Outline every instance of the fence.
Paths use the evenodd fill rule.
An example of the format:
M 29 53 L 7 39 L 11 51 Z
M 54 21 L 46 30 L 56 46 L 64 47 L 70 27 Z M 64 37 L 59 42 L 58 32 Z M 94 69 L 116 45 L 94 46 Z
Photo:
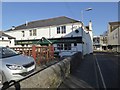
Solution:
M 54 47 L 52 46 L 37 46 L 33 45 L 32 47 L 12 47 L 10 48 L 24 55 L 31 56 L 32 56 L 38 65 L 44 63 L 48 62 L 49 61 L 54 59 Z

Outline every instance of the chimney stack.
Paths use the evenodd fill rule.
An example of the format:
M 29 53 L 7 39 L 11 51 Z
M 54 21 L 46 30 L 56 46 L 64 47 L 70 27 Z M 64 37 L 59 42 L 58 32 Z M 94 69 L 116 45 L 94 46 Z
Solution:
M 26 21 L 25 24 L 25 26 L 28 26 L 28 21 Z
M 92 30 L 92 21 L 90 19 L 89 24 L 89 30 Z
M 13 25 L 11 29 L 14 30 L 15 29 L 15 25 L 14 27 Z

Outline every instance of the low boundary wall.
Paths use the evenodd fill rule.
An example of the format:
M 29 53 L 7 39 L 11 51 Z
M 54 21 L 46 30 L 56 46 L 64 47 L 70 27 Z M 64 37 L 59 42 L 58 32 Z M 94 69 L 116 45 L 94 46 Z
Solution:
M 38 73 L 30 77 L 25 80 L 24 79 L 21 83 L 20 81 L 21 88 L 57 88 L 61 83 L 64 79 L 64 78 L 68 76 L 70 72 L 70 60 L 68 59 L 63 59 L 65 60 L 61 61 L 58 63 L 49 67 Z

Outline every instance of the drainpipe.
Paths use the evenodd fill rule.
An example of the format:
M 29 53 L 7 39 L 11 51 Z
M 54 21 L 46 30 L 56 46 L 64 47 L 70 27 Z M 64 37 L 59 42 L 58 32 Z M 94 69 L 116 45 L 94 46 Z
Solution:
M 49 28 L 49 38 L 51 38 L 51 25 Z

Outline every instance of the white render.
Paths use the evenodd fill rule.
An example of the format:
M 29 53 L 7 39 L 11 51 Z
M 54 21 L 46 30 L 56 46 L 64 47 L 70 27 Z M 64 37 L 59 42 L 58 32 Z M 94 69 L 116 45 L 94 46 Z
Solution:
M 65 24 L 66 26 L 66 34 L 57 34 L 56 28 L 59 27 L 57 26 L 53 26 L 38 28 L 40 27 L 36 28 L 26 29 L 19 30 L 15 30 L 7 32 L 5 32 L 6 34 L 16 37 L 16 40 L 24 40 L 29 39 L 27 40 L 32 39 L 41 39 L 42 37 L 49 38 L 56 38 L 65 37 L 63 36 L 67 37 L 71 37 L 69 34 L 73 31 L 82 26 L 80 23 L 76 23 L 72 24 Z M 29 34 L 29 30 L 32 30 L 35 29 L 37 30 L 37 36 L 30 36 Z M 22 33 L 20 32 L 25 31 L 25 37 L 22 37 Z M 78 34 L 75 35 L 74 33 L 74 37 L 77 36 L 81 36 L 81 34 L 77 35 Z M 63 26 L 64 25 L 59 25 L 59 26 Z
M 92 37 L 93 39 L 92 31 L 92 22 L 89 23 L 89 27 L 91 30 L 87 30 L 80 21 L 78 24 L 78 22 L 76 23 L 70 23 L 61 25 L 53 26 L 39 27 L 27 29 L 17 30 L 10 31 L 4 32 L 7 34 L 15 37 L 17 41 L 18 40 L 24 40 L 37 39 L 41 39 L 43 37 L 50 39 L 51 38 L 55 38 L 70 37 L 81 37 L 79 36 L 83 37 L 84 44 L 80 43 L 81 44 L 77 44 L 77 46 L 74 46 L 72 42 L 71 44 L 71 48 L 73 49 L 69 50 L 60 50 L 62 51 L 55 49 L 55 51 L 59 51 L 60 52 L 59 55 L 61 56 L 65 56 L 72 55 L 77 52 L 83 52 L 83 55 L 93 53 L 93 43 L 92 39 L 93 41 Z M 59 26 L 66 26 L 66 33 L 64 34 L 57 34 L 57 27 Z M 30 36 L 29 31 L 30 30 L 32 30 L 35 29 L 37 30 L 37 35 L 35 36 Z M 26 32 L 25 33 L 25 37 L 22 36 L 22 31 Z M 76 33 L 75 30 L 78 30 L 79 32 L 80 33 Z M 54 44 L 54 48 L 55 47 L 58 45 Z
M 7 46 L 12 47 L 16 46 L 14 44 L 14 39 L 8 39 L 8 37 L 2 36 L 0 38 L 0 46 L 2 46 L 6 47 Z

